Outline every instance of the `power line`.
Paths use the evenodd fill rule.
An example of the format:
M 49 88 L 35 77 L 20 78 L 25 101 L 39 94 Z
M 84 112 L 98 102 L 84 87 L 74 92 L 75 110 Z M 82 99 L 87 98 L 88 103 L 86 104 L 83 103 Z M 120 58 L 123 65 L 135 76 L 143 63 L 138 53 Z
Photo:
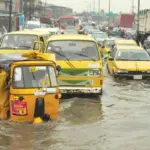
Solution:
M 109 0 L 109 8 L 108 12 L 109 16 L 109 24 L 110 22 L 110 17 L 111 5 L 111 0 Z
M 137 21 L 138 19 L 137 28 L 137 32 L 139 32 L 139 24 L 140 12 L 140 0 L 138 0 L 138 17 Z

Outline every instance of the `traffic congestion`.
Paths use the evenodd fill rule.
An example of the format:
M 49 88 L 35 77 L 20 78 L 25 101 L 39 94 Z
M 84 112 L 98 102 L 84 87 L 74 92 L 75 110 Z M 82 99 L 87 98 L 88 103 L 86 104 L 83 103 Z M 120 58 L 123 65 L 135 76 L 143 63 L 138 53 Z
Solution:
M 71 150 L 98 150 L 124 150 L 128 149 L 135 150 L 149 150 L 149 111 L 150 107 L 149 103 L 150 73 L 150 53 L 149 49 L 150 43 L 149 25 L 150 25 L 149 19 L 150 9 L 141 10 L 138 8 L 138 14 L 130 14 L 122 13 L 114 17 L 106 16 L 103 18 L 89 17 L 90 12 L 85 13 L 66 15 L 62 15 L 55 19 L 49 16 L 38 17 L 34 15 L 24 19 L 24 25 L 19 29 L 8 31 L 1 33 L 0 44 L 0 92 L 1 96 L 0 101 L 0 117 L 1 121 L 0 128 L 1 133 L 0 138 L 0 149 L 40 149 L 38 150 L 47 149 L 56 150 L 60 149 Z M 9 22 L 9 30 L 12 23 Z M 9 16 L 10 21 L 13 16 Z M 138 17 L 138 21 L 134 18 Z

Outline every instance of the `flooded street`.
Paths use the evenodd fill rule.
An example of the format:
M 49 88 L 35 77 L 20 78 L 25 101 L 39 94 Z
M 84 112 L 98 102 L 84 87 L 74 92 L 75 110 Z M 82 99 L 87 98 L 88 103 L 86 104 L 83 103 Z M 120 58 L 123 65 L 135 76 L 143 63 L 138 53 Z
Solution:
M 60 111 L 59 120 L 40 125 L 22 124 L 11 123 L 7 121 L 1 121 L 0 126 L 0 150 L 30 150 L 34 149 L 39 150 L 128 150 L 149 150 L 150 144 L 149 140 L 150 138 L 150 104 L 149 100 L 150 96 L 150 89 L 149 85 L 144 83 L 140 81 L 126 81 L 116 82 L 106 73 L 104 84 L 104 93 L 101 100 L 94 98 L 74 98 L 67 100 L 63 100 L 60 106 Z

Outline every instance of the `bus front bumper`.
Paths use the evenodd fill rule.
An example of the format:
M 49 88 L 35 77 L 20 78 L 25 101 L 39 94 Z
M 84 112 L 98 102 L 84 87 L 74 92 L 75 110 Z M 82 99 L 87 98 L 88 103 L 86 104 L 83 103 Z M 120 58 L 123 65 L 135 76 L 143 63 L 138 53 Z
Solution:
M 86 87 L 61 87 L 58 89 L 60 89 L 62 94 L 101 94 L 102 92 L 102 87 L 92 87 L 94 88 Z

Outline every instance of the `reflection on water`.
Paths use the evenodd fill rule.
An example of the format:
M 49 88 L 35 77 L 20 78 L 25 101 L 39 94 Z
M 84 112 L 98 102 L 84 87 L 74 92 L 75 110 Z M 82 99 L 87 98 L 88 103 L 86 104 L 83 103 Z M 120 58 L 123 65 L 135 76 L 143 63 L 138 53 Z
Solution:
M 7 121 L 1 121 L 0 126 L 0 150 L 6 149 L 11 150 L 34 150 L 32 149 L 41 150 L 102 150 L 149 150 L 150 144 L 149 140 L 150 138 L 150 104 L 149 100 L 150 96 L 150 81 L 115 81 L 106 73 L 104 84 L 104 93 L 101 100 L 93 98 L 73 98 L 62 101 L 60 105 L 60 111 L 59 120 L 40 125 L 25 124 L 21 124 L 11 123 Z
M 35 148 L 35 149 L 40 148 L 41 145 L 46 145 L 46 144 L 51 145 L 56 143 L 57 141 L 52 139 L 52 137 L 51 135 L 55 126 L 56 126 L 56 122 L 51 122 L 51 124 L 36 125 L 26 124 L 19 124 L 7 122 L 1 122 L 1 126 L 0 130 L 1 132 L 0 137 L 0 149 L 5 148 L 9 149 L 10 150 L 18 150 L 25 149 L 29 150 Z M 41 146 L 43 147 L 45 146 Z
M 63 116 L 61 117 L 64 117 L 67 122 L 68 120 L 70 124 L 73 125 L 78 125 L 92 123 L 100 120 L 103 119 L 102 110 L 102 105 L 100 99 L 90 98 L 92 99 L 85 99 L 81 98 L 83 99 L 76 99 L 72 104 L 72 106 L 64 110 L 61 115 Z

